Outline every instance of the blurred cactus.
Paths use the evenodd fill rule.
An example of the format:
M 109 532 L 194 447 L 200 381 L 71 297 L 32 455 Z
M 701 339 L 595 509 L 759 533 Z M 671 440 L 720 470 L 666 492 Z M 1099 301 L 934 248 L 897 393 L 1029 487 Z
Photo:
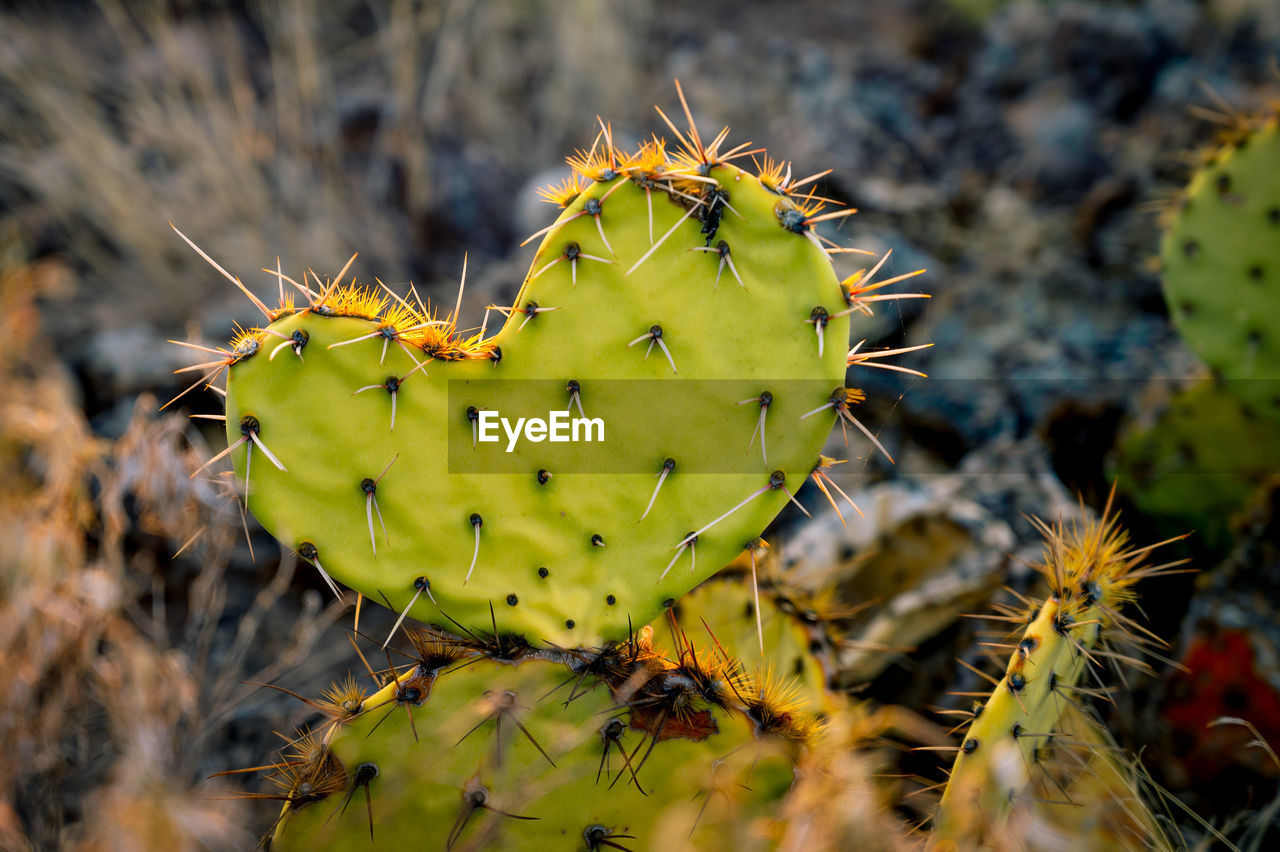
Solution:
M 1211 551 L 1225 554 L 1231 547 L 1230 521 L 1266 476 L 1280 468 L 1280 323 L 1277 319 L 1275 290 L 1280 277 L 1280 133 L 1275 112 L 1255 116 L 1239 115 L 1199 157 L 1201 163 L 1169 215 L 1160 250 L 1166 300 L 1176 329 L 1211 370 L 1212 379 L 1180 392 L 1147 423 L 1131 426 L 1118 448 L 1113 462 L 1123 490 L 1144 513 L 1164 520 L 1169 527 L 1196 528 Z
M 817 729 L 814 722 L 770 676 L 750 676 L 722 648 L 685 643 L 672 660 L 654 653 L 648 627 L 629 640 L 596 648 L 565 651 L 507 647 L 500 636 L 457 637 L 431 630 L 410 631 L 414 662 L 370 697 L 336 686 L 350 700 L 325 703 L 332 725 L 296 741 L 274 768 L 285 804 L 272 846 L 275 850 L 399 845 L 411 836 L 416 847 L 436 849 L 494 847 L 507 849 L 708 847 L 732 837 L 739 848 L 765 848 L 779 800 L 793 784 L 793 766 Z
M 935 819 L 934 839 L 941 847 L 962 848 L 991 843 L 1000 836 L 1011 813 L 1020 800 L 1037 798 L 1032 786 L 1054 771 L 1040 765 L 1053 755 L 1058 739 L 1079 740 L 1081 732 L 1067 733 L 1064 713 L 1087 704 L 1088 697 L 1104 693 L 1085 682 L 1105 661 L 1115 665 L 1144 667 L 1143 650 L 1165 644 L 1121 610 L 1133 604 L 1138 581 L 1172 572 L 1181 562 L 1145 565 L 1149 553 L 1166 543 L 1131 548 L 1126 531 L 1119 526 L 1109 503 L 1100 518 L 1077 524 L 1038 525 L 1047 540 L 1040 570 L 1049 584 L 1050 595 L 1042 602 L 1024 599 L 1022 608 L 1009 608 L 1000 619 L 1026 628 L 1015 632 L 1016 644 L 997 646 L 1012 650 L 1004 673 L 985 702 L 976 701 Z M 1063 807 L 1078 807 L 1069 800 Z
M 1280 285 L 1280 127 L 1275 113 L 1255 118 L 1240 118 L 1221 146 L 1207 153 L 1204 164 L 1193 176 L 1162 240 L 1161 255 L 1165 293 L 1176 328 L 1213 372 L 1258 415 L 1280 420 L 1280 323 L 1276 310 L 1276 287 Z
M 1159 411 L 1152 423 L 1136 423 L 1123 435 L 1112 466 L 1125 493 L 1139 510 L 1151 517 L 1162 518 L 1170 529 L 1196 529 L 1201 542 L 1214 551 L 1230 550 L 1230 519 L 1264 480 L 1280 468 L 1280 431 L 1275 422 L 1257 416 L 1237 395 L 1218 382 L 1208 379 L 1174 395 Z M 1239 451 L 1243 446 L 1251 449 L 1247 454 Z

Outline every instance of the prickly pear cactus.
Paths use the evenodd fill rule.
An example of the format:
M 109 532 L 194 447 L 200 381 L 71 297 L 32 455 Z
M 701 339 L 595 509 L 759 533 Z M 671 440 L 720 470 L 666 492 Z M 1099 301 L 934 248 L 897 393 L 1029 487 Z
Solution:
M 1118 446 L 1113 467 L 1122 490 L 1146 516 L 1164 519 L 1170 529 L 1195 529 L 1202 543 L 1214 550 L 1230 549 L 1230 520 L 1265 479 L 1280 468 L 1280 430 L 1275 421 L 1259 417 L 1238 396 L 1218 382 L 1207 380 L 1175 395 L 1149 425 L 1136 425 L 1127 432 Z
M 1010 612 L 1005 619 L 1015 625 L 1028 624 L 1015 638 L 1007 668 L 984 704 L 976 705 L 935 817 L 934 839 L 940 848 L 965 848 L 989 842 L 1000 833 L 1015 803 L 1030 796 L 1031 767 L 1050 753 L 1044 746 L 1063 734 L 1063 712 L 1080 703 L 1093 691 L 1085 672 L 1101 660 L 1142 665 L 1136 653 L 1160 640 L 1120 611 L 1135 598 L 1133 587 L 1139 580 L 1164 573 L 1180 562 L 1157 566 L 1142 565 L 1156 545 L 1132 549 L 1108 506 L 1102 517 L 1077 526 L 1041 527 L 1047 541 L 1042 571 L 1050 585 L 1051 595 L 1041 603 L 1029 602 L 1025 612 Z
M 573 159 L 577 177 L 553 196 L 565 209 L 547 230 L 505 325 L 494 337 L 459 332 L 456 314 L 440 320 L 419 304 L 339 283 L 303 290 L 303 306 L 266 311 L 272 323 L 240 337 L 219 365 L 227 367 L 226 432 L 250 510 L 270 531 L 329 577 L 417 618 L 524 632 L 566 646 L 621 638 L 741 552 L 822 462 L 819 453 L 835 421 L 873 437 L 852 412 L 863 396 L 843 387 L 850 313 L 887 297 L 868 279 L 843 288 L 814 226 L 827 215 L 770 161 L 757 177 L 730 162 L 742 149 L 723 154 L 692 135 L 679 156 L 654 141 L 631 155 L 616 151 L 605 132 L 592 152 Z M 511 441 L 496 418 L 550 417 L 556 412 L 599 422 L 601 440 L 554 443 L 529 428 Z M 879 353 L 857 352 L 851 361 L 864 366 Z
M 841 638 L 835 622 L 855 611 L 838 599 L 834 590 L 825 588 L 816 592 L 790 585 L 778 572 L 777 561 L 759 547 L 739 558 L 679 600 L 672 609 L 674 620 L 673 630 L 655 629 L 655 645 L 671 654 L 681 635 L 722 647 L 751 670 L 769 668 L 799 684 L 805 703 L 816 710 L 826 706 L 828 682 L 834 672 L 834 650 Z
M 768 847 L 778 802 L 793 783 L 793 767 L 814 734 L 815 725 L 781 690 L 750 675 L 716 648 L 687 645 L 672 659 L 654 653 L 647 628 L 632 639 L 587 651 L 538 651 L 490 636 L 461 639 L 433 631 L 410 631 L 416 661 L 375 694 L 346 709 L 334 702 L 329 728 L 288 753 L 276 768 L 286 792 L 271 849 L 372 848 L 634 849 L 711 848 L 732 839 L 743 848 Z
M 1215 152 L 1194 176 L 1161 245 L 1164 287 L 1175 326 L 1197 353 L 1255 412 L 1280 420 L 1280 320 L 1275 309 L 1280 278 L 1280 128 L 1274 116 L 1240 129 L 1226 146 Z

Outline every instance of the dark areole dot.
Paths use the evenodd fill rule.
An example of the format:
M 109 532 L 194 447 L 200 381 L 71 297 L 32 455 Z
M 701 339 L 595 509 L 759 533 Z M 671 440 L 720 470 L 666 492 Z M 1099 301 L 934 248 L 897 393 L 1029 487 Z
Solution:
M 516 594 L 512 593 L 507 596 L 506 601 L 508 605 L 513 606 L 518 605 L 518 598 Z
M 979 742 L 976 738 L 970 737 L 963 742 L 962 749 L 965 754 L 972 754 L 979 748 Z
M 665 609 L 669 609 L 673 607 L 676 601 L 672 598 L 667 598 L 669 599 L 664 600 L 662 605 Z
M 1216 185 L 1217 191 L 1221 194 L 1225 194 L 1231 191 L 1232 181 L 1230 174 L 1222 173 L 1216 177 Z
M 545 567 L 539 567 L 537 571 L 539 577 L 544 579 L 548 577 L 549 573 L 549 569 Z
M 545 469 L 539 469 L 537 472 L 537 483 L 544 486 L 551 478 L 551 474 Z
M 1263 266 L 1260 264 L 1253 264 L 1248 269 L 1248 274 L 1251 279 L 1255 281 L 1259 281 L 1263 280 L 1265 273 Z
M 1280 207 L 1274 206 L 1268 209 L 1267 214 L 1268 223 L 1274 226 L 1280 226 Z
M 1182 249 L 1185 256 L 1189 258 L 1194 258 L 1198 256 L 1200 251 L 1200 245 L 1196 240 L 1188 239 L 1183 242 Z
M 593 546 L 604 546 L 604 541 L 603 536 L 597 533 L 592 535 L 590 541 Z
M 573 629 L 577 623 L 572 619 L 567 619 L 565 622 L 565 627 L 568 629 Z
M 613 594 L 606 595 L 606 605 L 612 606 L 616 604 L 617 600 Z

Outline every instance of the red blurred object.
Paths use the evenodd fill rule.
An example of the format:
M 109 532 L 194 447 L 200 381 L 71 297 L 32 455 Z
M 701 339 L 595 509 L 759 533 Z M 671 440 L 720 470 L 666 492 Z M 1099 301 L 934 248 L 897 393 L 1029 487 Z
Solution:
M 1219 717 L 1237 717 L 1252 724 L 1273 749 L 1280 750 L 1280 697 L 1274 684 L 1280 672 L 1261 669 L 1255 642 L 1264 641 L 1255 633 L 1237 629 L 1218 629 L 1211 635 L 1193 637 L 1181 661 L 1190 671 L 1176 673 L 1161 712 L 1175 734 L 1174 748 L 1186 751 L 1178 756 L 1186 772 L 1202 779 L 1217 775 L 1231 767 L 1242 765 L 1268 776 L 1278 775 L 1278 768 L 1264 749 L 1247 747 L 1253 736 L 1247 728 L 1237 725 L 1209 726 Z M 1274 651 L 1260 656 L 1276 659 Z

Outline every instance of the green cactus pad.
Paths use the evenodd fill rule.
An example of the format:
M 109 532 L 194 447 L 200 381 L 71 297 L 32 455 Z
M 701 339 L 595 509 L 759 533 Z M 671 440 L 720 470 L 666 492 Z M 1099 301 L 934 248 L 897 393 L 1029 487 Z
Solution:
M 1214 380 L 1206 380 L 1175 395 L 1151 425 L 1130 430 L 1120 442 L 1113 467 L 1121 489 L 1145 515 L 1162 519 L 1170 531 L 1192 528 L 1208 548 L 1227 550 L 1231 539 L 1230 519 L 1265 478 L 1280 470 L 1280 431 L 1274 421 L 1260 417 L 1238 397 Z
M 827 684 L 834 671 L 834 649 L 841 638 L 833 622 L 851 612 L 829 589 L 817 594 L 787 585 L 773 569 L 774 560 L 760 558 L 757 568 L 758 589 L 754 589 L 749 559 L 742 557 L 680 599 L 673 609 L 675 625 L 655 627 L 655 644 L 665 652 L 674 653 L 679 642 L 712 643 L 743 662 L 748 671 L 771 670 L 795 680 L 808 707 L 824 708 L 828 702 Z
M 421 660 L 364 702 L 358 714 L 334 725 L 314 747 L 278 766 L 288 791 L 272 850 L 385 848 L 624 849 L 713 848 L 732 838 L 739 848 L 767 848 L 779 801 L 793 785 L 793 769 L 814 727 L 797 709 L 742 675 L 736 665 L 711 661 L 716 654 L 690 652 L 673 663 L 650 651 L 645 630 L 637 639 L 589 652 L 532 652 L 497 662 L 469 642 L 423 631 L 412 634 Z
M 1280 420 L 1280 313 L 1275 309 L 1280 302 L 1280 131 L 1274 118 L 1261 123 L 1253 133 L 1239 135 L 1195 174 L 1186 191 L 1183 204 L 1164 237 L 1161 248 L 1166 298 L 1177 329 L 1207 365 L 1258 413 Z
M 1131 548 L 1127 531 L 1119 526 L 1109 501 L 1101 517 L 1080 523 L 1049 525 L 1036 521 L 1046 539 L 1044 560 L 1040 568 L 1050 586 L 1050 595 L 1040 604 L 1021 596 L 1026 609 L 1001 616 L 1003 621 L 1027 625 L 1018 638 L 1003 673 L 986 702 L 976 706 L 951 770 L 935 820 L 934 841 L 940 849 L 977 848 L 994 843 L 1015 804 L 1025 799 L 1034 776 L 1043 776 L 1030 769 L 1052 751 L 1046 746 L 1058 737 L 1071 738 L 1064 729 L 1064 714 L 1081 702 L 1094 686 L 1087 673 L 1104 660 L 1143 667 L 1142 650 L 1164 643 L 1122 611 L 1136 600 L 1135 585 L 1141 580 L 1166 573 L 1182 562 L 1153 566 L 1144 564 L 1156 545 Z
M 783 507 L 812 471 L 836 416 L 832 391 L 843 387 L 850 300 L 808 223 L 814 211 L 731 164 L 615 161 L 612 153 L 585 172 L 599 176 L 574 196 L 543 240 L 505 326 L 489 340 L 459 338 L 450 321 L 429 327 L 426 311 L 346 290 L 325 290 L 301 310 L 279 311 L 267 331 L 242 344 L 228 371 L 227 427 L 237 473 L 248 482 L 248 506 L 267 529 L 334 578 L 378 601 L 426 621 L 525 633 L 567 647 L 621 638 L 740 553 Z M 520 443 L 514 450 L 475 441 L 478 412 L 497 409 L 503 417 L 579 409 L 604 421 L 603 443 Z M 755 430 L 761 406 L 739 402 L 771 391 L 766 423 L 767 463 Z M 835 407 L 845 409 L 859 398 L 841 393 Z

